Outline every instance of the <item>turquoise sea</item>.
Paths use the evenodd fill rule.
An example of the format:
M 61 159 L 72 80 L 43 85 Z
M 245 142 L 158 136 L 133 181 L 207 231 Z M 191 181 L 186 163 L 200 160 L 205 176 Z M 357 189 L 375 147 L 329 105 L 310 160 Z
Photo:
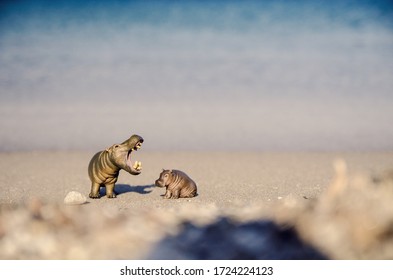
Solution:
M 134 132 L 145 137 L 145 150 L 299 151 L 393 151 L 393 3 L 389 1 L 345 1 L 1 1 L 0 6 L 0 151 L 61 150 L 96 150 L 126 139 Z

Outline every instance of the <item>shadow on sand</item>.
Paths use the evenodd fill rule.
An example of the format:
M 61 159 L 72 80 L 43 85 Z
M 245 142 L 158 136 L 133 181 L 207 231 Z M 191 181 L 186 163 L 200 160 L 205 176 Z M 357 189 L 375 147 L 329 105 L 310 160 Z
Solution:
M 153 190 L 150 190 L 156 186 L 153 184 L 149 185 L 137 186 L 133 186 L 126 184 L 117 184 L 116 183 L 114 192 L 115 190 L 116 195 L 119 195 L 130 192 L 135 192 L 141 194 L 147 194 L 151 192 Z M 100 189 L 100 194 L 101 196 L 105 196 L 106 194 L 106 189 L 102 187 Z

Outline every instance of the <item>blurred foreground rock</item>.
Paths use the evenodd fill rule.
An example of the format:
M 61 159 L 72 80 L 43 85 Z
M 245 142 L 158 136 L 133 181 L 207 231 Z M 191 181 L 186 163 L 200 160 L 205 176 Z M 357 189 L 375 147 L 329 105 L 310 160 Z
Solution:
M 32 199 L 26 206 L 0 206 L 0 259 L 7 259 L 325 259 L 393 259 L 393 171 L 378 175 L 348 175 L 345 162 L 338 160 L 335 164 L 336 174 L 335 179 L 321 196 L 313 200 L 296 199 L 292 197 L 283 198 L 273 209 L 269 219 L 259 206 L 243 209 L 238 209 L 234 212 L 220 210 L 212 206 L 194 209 L 189 207 L 163 211 L 156 209 L 149 211 L 121 211 L 109 208 L 93 211 L 83 205 L 47 205 L 38 200 Z
M 312 247 L 301 240 L 294 229 L 282 227 L 271 221 L 259 221 L 243 223 L 238 223 L 225 218 L 221 218 L 216 222 L 203 227 L 198 227 L 190 223 L 185 223 L 180 234 L 167 238 L 161 242 L 148 258 L 153 259 L 204 259 L 211 260 L 234 259 L 257 260 L 257 259 L 286 260 L 325 259 L 326 257 Z
M 334 180 L 318 200 L 306 204 L 294 203 L 290 202 L 277 213 L 277 218 L 280 222 L 293 224 L 303 240 L 306 240 L 332 259 L 393 259 L 393 172 L 389 171 L 376 176 L 367 176 L 363 174 L 348 176 L 345 161 L 337 161 L 334 165 L 336 172 Z

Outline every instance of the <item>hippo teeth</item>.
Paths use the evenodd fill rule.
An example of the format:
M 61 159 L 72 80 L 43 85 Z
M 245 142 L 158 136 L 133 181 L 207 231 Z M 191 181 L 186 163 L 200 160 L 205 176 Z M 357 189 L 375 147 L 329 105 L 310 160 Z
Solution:
M 139 170 L 140 170 L 142 166 L 141 162 L 137 161 L 136 160 L 133 166 L 134 169 Z

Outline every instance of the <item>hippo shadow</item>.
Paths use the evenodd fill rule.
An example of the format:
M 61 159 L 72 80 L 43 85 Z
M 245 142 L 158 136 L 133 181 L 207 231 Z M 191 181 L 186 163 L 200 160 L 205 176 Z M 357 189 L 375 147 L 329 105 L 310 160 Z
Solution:
M 143 185 L 133 186 L 126 184 L 116 184 L 114 189 L 114 193 L 115 191 L 116 195 L 119 195 L 130 192 L 135 192 L 141 194 L 147 194 L 151 192 L 153 190 L 148 190 L 156 186 L 154 184 L 148 185 Z M 102 187 L 100 189 L 100 194 L 101 196 L 105 196 L 106 194 L 106 189 Z

